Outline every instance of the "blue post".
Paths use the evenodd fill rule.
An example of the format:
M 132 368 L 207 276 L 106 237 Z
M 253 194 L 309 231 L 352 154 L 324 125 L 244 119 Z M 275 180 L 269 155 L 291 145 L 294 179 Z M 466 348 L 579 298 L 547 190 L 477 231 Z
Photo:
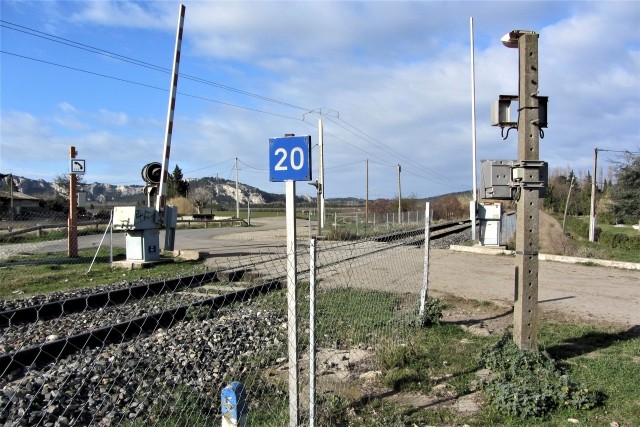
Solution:
M 233 382 L 221 391 L 221 405 L 222 427 L 245 427 L 248 409 L 246 399 L 246 393 L 243 384 L 239 382 Z

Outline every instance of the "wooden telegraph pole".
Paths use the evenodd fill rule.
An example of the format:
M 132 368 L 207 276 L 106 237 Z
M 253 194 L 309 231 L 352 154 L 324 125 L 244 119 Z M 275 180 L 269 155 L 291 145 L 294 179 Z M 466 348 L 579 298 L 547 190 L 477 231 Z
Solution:
M 78 224 L 77 209 L 77 177 L 76 173 L 73 173 L 73 166 L 71 166 L 69 184 L 69 205 L 68 228 L 68 257 L 78 257 L 78 252 L 77 225 Z M 74 146 L 70 146 L 70 163 L 72 165 L 77 153 Z

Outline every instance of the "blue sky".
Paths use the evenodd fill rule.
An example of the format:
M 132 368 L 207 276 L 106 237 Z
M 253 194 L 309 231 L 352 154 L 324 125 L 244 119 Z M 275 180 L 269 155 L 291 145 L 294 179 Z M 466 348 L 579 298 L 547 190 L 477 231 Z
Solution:
M 517 134 L 503 142 L 499 128 L 490 127 L 490 104 L 501 94 L 518 94 L 518 54 L 500 43 L 501 36 L 513 29 L 530 29 L 539 33 L 540 92 L 549 97 L 549 127 L 540 143 L 540 157 L 554 168 L 569 168 L 585 172 L 593 167 L 593 149 L 640 151 L 640 1 L 357 2 L 187 1 L 179 81 L 169 170 L 178 164 L 187 178 L 210 176 L 234 179 L 234 158 L 239 158 L 239 181 L 273 192 L 284 193 L 284 184 L 269 182 L 268 138 L 289 133 L 308 135 L 317 143 L 318 112 L 323 113 L 325 135 L 326 197 L 365 197 L 365 160 L 369 158 L 369 198 L 397 197 L 397 165 L 401 165 L 402 194 L 422 197 L 472 189 L 472 148 L 470 45 L 469 17 L 474 19 L 478 159 L 516 159 Z M 0 1 L 0 115 L 0 172 L 51 181 L 55 175 L 68 172 L 69 146 L 75 146 L 87 167 L 85 182 L 141 185 L 140 170 L 148 162 L 161 161 L 179 2 L 44 1 Z M 152 65 L 144 67 L 90 51 L 99 49 Z M 314 194 L 312 186 L 298 185 L 298 194 Z M 314 176 L 318 156 L 313 148 Z M 600 163 L 606 168 L 609 159 L 604 155 Z

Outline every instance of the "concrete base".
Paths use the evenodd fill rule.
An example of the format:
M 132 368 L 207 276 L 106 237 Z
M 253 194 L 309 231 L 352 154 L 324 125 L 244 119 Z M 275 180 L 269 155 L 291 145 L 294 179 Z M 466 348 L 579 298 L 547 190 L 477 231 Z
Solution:
M 486 254 L 495 255 L 514 255 L 516 251 L 508 250 L 503 246 L 485 246 L 477 244 L 478 245 L 470 246 L 451 245 L 450 250 L 461 252 L 466 252 Z
M 173 258 L 162 258 L 156 261 L 136 261 L 130 260 L 114 261 L 112 265 L 113 267 L 130 270 L 149 268 L 156 265 L 168 263 L 173 262 Z
M 537 258 L 541 261 L 549 261 L 569 263 L 580 264 L 588 264 L 632 270 L 640 270 L 640 263 L 623 262 L 617 261 L 596 259 L 592 258 L 584 258 L 544 254 L 540 253 Z M 467 246 L 451 245 L 450 250 L 461 252 L 467 252 L 494 255 L 515 255 L 515 251 L 503 249 L 499 247 L 492 247 L 476 245 L 472 247 Z
M 194 250 L 174 250 L 171 255 L 175 258 L 180 258 L 184 260 L 192 261 L 196 261 L 202 259 L 202 253 L 199 252 Z
M 170 257 L 162 256 L 159 260 L 153 261 L 131 260 L 114 261 L 112 266 L 119 268 L 131 270 L 149 268 L 159 264 L 174 262 L 175 258 L 179 258 L 183 260 L 192 261 L 196 261 L 202 259 L 202 253 L 194 250 L 175 250 L 170 253 Z M 169 252 L 165 252 L 166 255 Z

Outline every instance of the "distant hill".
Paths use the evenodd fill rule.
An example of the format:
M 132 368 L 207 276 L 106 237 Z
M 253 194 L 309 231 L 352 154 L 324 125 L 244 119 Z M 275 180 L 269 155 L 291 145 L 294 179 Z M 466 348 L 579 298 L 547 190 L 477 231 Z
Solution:
M 120 202 L 126 204 L 134 204 L 138 201 L 145 200 L 145 196 L 142 191 L 144 186 L 138 185 L 129 185 L 131 186 L 95 183 L 83 183 L 79 185 L 79 191 L 83 191 L 87 193 L 87 199 L 89 203 L 105 203 Z M 54 197 L 59 194 L 66 194 L 65 190 L 59 187 L 54 183 L 43 180 L 34 180 L 27 178 L 13 175 L 14 189 L 25 194 L 42 199 L 46 199 Z M 8 184 L 3 182 L 4 189 L 8 191 Z
M 234 205 L 236 201 L 236 185 L 234 181 L 211 177 L 203 177 L 205 178 L 189 179 L 189 191 L 193 191 L 198 188 L 204 188 L 212 193 L 214 203 L 222 205 Z M 245 204 L 247 199 L 253 205 L 284 204 L 286 200 L 285 194 L 268 193 L 255 187 L 240 183 L 238 183 L 238 190 L 240 193 L 240 200 Z M 311 202 L 316 199 L 309 196 L 298 196 L 297 200 L 301 202 Z
M 146 201 L 146 196 L 143 192 L 144 186 L 140 185 L 114 185 L 94 182 L 95 183 L 81 183 L 78 190 L 87 193 L 87 203 L 92 204 L 103 204 L 107 203 L 111 205 L 119 203 L 128 205 Z M 193 191 L 198 188 L 204 188 L 212 192 L 213 203 L 221 205 L 234 205 L 236 198 L 236 186 L 234 181 L 210 177 L 189 180 L 189 190 Z M 55 184 L 44 180 L 35 180 L 18 176 L 13 176 L 15 190 L 28 195 L 42 199 L 54 198 L 57 194 L 66 194 L 66 191 Z M 238 189 L 240 193 L 240 199 L 244 204 L 247 200 L 256 205 L 285 203 L 285 195 L 269 193 L 245 184 L 238 183 Z M 311 202 L 315 199 L 308 196 L 297 197 L 300 202 Z M 9 185 L 4 182 L 0 182 L 0 189 L 8 191 Z
M 120 203 L 128 205 L 146 201 L 142 185 L 114 185 L 94 182 L 79 184 L 79 191 L 87 192 L 87 203 L 92 204 L 106 204 L 112 205 Z M 235 205 L 236 190 L 235 181 L 212 177 L 189 179 L 189 190 L 193 191 L 198 188 L 204 188 L 211 192 L 213 203 L 224 206 Z M 52 198 L 58 194 L 65 194 L 64 190 L 58 187 L 53 183 L 42 180 L 34 180 L 14 175 L 14 189 L 28 195 L 42 199 Z M 286 195 L 266 192 L 255 187 L 239 183 L 240 200 L 245 204 L 247 199 L 253 205 L 284 205 Z M 365 201 L 363 198 L 346 197 L 342 198 L 327 198 L 326 203 L 339 206 L 349 206 L 364 205 Z M 315 198 L 305 195 L 296 198 L 301 203 L 314 203 Z M 471 191 L 460 192 L 445 194 L 457 197 L 467 197 L 471 199 Z M 420 202 L 433 200 L 441 196 L 425 198 L 417 198 Z M 8 184 L 0 181 L 0 190 L 8 190 Z M 409 194 L 406 198 L 415 198 Z

